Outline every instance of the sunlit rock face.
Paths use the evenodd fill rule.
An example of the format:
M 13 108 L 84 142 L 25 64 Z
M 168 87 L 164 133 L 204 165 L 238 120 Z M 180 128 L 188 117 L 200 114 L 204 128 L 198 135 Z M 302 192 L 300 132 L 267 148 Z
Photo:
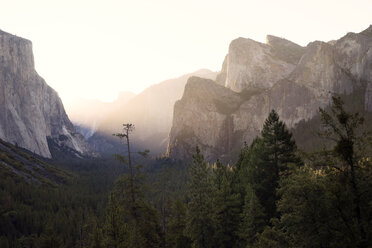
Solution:
M 350 33 L 338 40 L 326 43 L 319 41 L 311 42 L 304 48 L 284 39 L 272 36 L 267 36 L 267 45 L 247 39 L 240 38 L 232 42 L 222 67 L 221 73 L 216 78 L 216 82 L 195 77 L 190 79 L 186 85 L 182 99 L 175 104 L 173 123 L 169 138 L 168 151 L 169 156 L 176 159 L 190 158 L 197 145 L 208 160 L 212 160 L 230 155 L 241 148 L 244 142 L 250 143 L 260 131 L 270 111 L 274 108 L 288 127 L 293 127 L 302 120 L 310 120 L 318 111 L 319 107 L 326 107 L 330 102 L 331 96 L 335 94 L 349 94 L 358 89 L 365 91 L 365 108 L 368 112 L 372 110 L 372 27 L 358 34 Z
M 0 138 L 36 153 L 44 157 L 50 158 L 51 154 L 48 144 L 47 139 L 60 146 L 69 148 L 80 155 L 94 155 L 82 135 L 76 132 L 66 114 L 62 103 L 57 93 L 50 87 L 46 83 L 35 71 L 32 49 L 32 43 L 28 40 L 0 31 Z
M 229 48 L 229 52 L 225 59 L 222 69 L 222 74 L 219 76 L 217 81 L 234 91 L 240 92 L 248 88 L 258 88 L 267 89 L 272 87 L 277 81 L 287 77 L 290 72 L 292 72 L 299 57 L 297 53 L 301 54 L 303 49 L 299 46 L 291 42 L 272 36 L 267 36 L 268 44 L 260 43 L 250 39 L 239 38 L 231 42 Z

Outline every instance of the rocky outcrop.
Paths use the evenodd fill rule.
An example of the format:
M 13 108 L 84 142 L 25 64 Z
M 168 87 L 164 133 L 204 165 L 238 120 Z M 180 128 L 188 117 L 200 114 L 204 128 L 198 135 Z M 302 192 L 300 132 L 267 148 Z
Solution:
M 183 98 L 175 104 L 174 113 L 173 125 L 170 133 L 168 149 L 168 155 L 173 158 L 184 159 L 190 158 L 196 146 L 199 146 L 207 160 L 212 160 L 216 158 L 222 158 L 234 152 L 239 150 L 244 142 L 250 143 L 259 133 L 267 116 L 271 109 L 275 109 L 286 123 L 291 127 L 301 120 L 311 118 L 316 112 L 320 106 L 324 106 L 328 101 L 328 95 L 324 96 L 319 96 L 308 87 L 286 80 L 282 80 L 270 89 L 262 90 L 253 89 L 238 93 L 217 84 L 211 80 L 201 79 L 203 78 L 191 77 L 186 85 Z
M 115 152 L 115 146 L 117 146 L 117 137 L 113 137 L 112 133 L 122 132 L 122 124 L 127 123 L 133 123 L 135 126 L 135 130 L 132 135 L 133 144 L 139 149 L 149 149 L 152 154 L 165 154 L 168 142 L 168 136 L 172 125 L 173 115 L 173 108 L 176 101 L 181 99 L 185 85 L 189 77 L 196 76 L 212 79 L 216 78 L 217 73 L 206 69 L 202 69 L 176 78 L 167 80 L 151 86 L 132 98 L 127 103 L 123 104 L 106 116 L 106 120 L 98 127 L 98 132 L 88 139 L 90 144 L 101 153 L 110 153 Z
M 266 40 L 267 45 L 271 47 L 271 52 L 273 56 L 281 60 L 291 64 L 297 64 L 301 57 L 304 53 L 305 52 L 305 48 L 297 44 L 283 38 L 281 38 L 271 35 L 267 35 Z
M 171 131 L 168 152 L 173 155 L 177 154 L 177 158 L 182 158 L 190 156 L 190 152 L 193 152 L 196 145 L 202 146 L 207 157 L 213 157 L 219 154 L 222 154 L 231 149 L 229 146 L 233 137 L 226 134 L 232 131 L 231 114 L 239 107 L 242 102 L 240 95 L 222 86 L 216 84 L 214 81 L 197 77 L 191 77 L 188 81 L 182 99 L 175 104 L 174 109 L 175 114 Z
M 0 134 L 0 138 L 6 141 L 27 149 L 44 157 L 51 157 L 47 139 L 51 140 L 61 147 L 67 147 L 73 149 L 78 155 L 95 155 L 81 134 L 76 132 L 74 127 L 66 115 L 63 105 L 56 91 L 49 87 L 43 79 L 39 76 L 35 70 L 32 49 L 32 43 L 28 40 L 0 31 Z
M 234 91 L 239 92 L 249 88 L 257 88 L 266 89 L 270 88 L 278 81 L 288 76 L 293 70 L 297 62 L 303 51 L 303 48 L 289 41 L 272 36 L 267 36 L 268 44 L 260 43 L 250 39 L 239 38 L 231 42 L 228 54 L 225 59 L 221 72 L 218 78 L 217 82 L 224 85 Z
M 260 131 L 271 109 L 275 109 L 288 127 L 293 127 L 302 120 L 310 120 L 318 111 L 319 107 L 325 107 L 330 101 L 332 95 L 336 94 L 347 95 L 360 90 L 365 91 L 365 110 L 372 111 L 372 27 L 358 34 L 350 33 L 338 40 L 331 43 L 317 41 L 310 43 L 305 49 L 287 40 L 271 36 L 267 36 L 267 44 L 263 44 L 247 39 L 240 38 L 232 42 L 216 83 L 198 78 L 191 78 L 187 84 L 182 99 L 175 104 L 173 124 L 169 137 L 168 154 L 173 158 L 183 159 L 188 158 L 194 151 L 196 145 L 200 146 L 201 150 L 208 160 L 227 156 L 240 148 L 244 142 L 250 143 Z M 221 86 L 221 81 L 225 81 L 225 88 Z

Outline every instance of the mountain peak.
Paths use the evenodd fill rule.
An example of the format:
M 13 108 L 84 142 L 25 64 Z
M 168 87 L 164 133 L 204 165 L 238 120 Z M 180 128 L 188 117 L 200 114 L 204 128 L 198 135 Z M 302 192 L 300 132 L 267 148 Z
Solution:
M 1 31 L 0 36 L 0 111 L 0 138 L 6 141 L 20 146 L 44 157 L 51 158 L 51 141 L 56 145 L 55 148 L 68 149 L 75 152 L 78 156 L 83 155 L 90 155 L 94 153 L 83 138 L 81 134 L 77 133 L 65 112 L 63 104 L 56 91 L 49 87 L 43 79 L 35 72 L 32 44 L 29 40 Z
M 372 37 L 372 25 L 369 26 L 369 27 L 361 32 L 359 33 L 366 36 Z
M 20 37 L 16 35 L 6 32 L 0 29 L 0 36 L 6 36 L 13 40 L 14 43 L 14 40 L 17 40 L 25 42 L 32 44 L 33 43 L 29 40 L 22 37 Z
M 301 47 L 301 46 L 291 41 L 281 37 L 279 37 L 272 35 L 267 35 L 266 38 L 266 44 L 271 46 L 274 47 L 279 45 L 292 46 Z
M 245 38 L 241 37 L 238 38 L 233 40 L 230 44 L 230 50 L 236 48 L 248 49 L 251 48 L 261 46 L 263 47 L 267 45 L 249 38 Z
M 222 69 L 217 81 L 219 85 L 204 81 L 195 77 L 190 78 L 185 88 L 185 92 L 181 100 L 175 104 L 173 123 L 169 137 L 168 155 L 175 158 L 191 157 L 193 147 L 199 145 L 201 152 L 207 160 L 212 161 L 216 158 L 227 158 L 233 154 L 239 152 L 244 141 L 250 143 L 259 133 L 269 112 L 274 109 L 289 128 L 295 127 L 300 121 L 312 119 L 318 112 L 319 107 L 326 107 L 329 103 L 333 94 L 342 94 L 346 95 L 356 92 L 360 98 L 364 96 L 365 110 L 372 111 L 372 84 L 370 67 L 372 59 L 372 53 L 368 53 L 372 43 L 372 25 L 361 34 L 351 33 L 335 41 L 327 43 L 320 41 L 314 41 L 303 47 L 285 39 L 270 35 L 267 36 L 267 44 L 259 43 L 250 39 L 238 38 L 231 42 L 228 53 L 223 63 Z M 365 92 L 358 92 L 365 88 L 364 81 L 367 85 Z

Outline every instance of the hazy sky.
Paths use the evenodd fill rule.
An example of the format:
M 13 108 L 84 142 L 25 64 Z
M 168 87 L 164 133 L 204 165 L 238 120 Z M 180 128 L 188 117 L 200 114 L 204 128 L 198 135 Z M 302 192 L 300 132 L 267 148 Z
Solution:
M 238 37 L 248 37 L 265 43 L 266 33 L 284 37 L 304 46 L 311 41 L 336 39 L 351 31 L 357 33 L 372 24 L 372 0 L 366 0 L 320 0 L 305 1 L 293 0 L 252 1 L 248 0 L 129 0 L 63 0 L 59 1 L 47 0 L 0 0 L 0 29 L 32 40 L 37 71 L 59 94 L 65 104 L 71 105 L 76 98 L 98 98 L 104 100 L 113 100 L 120 91 L 132 91 L 137 93 L 152 84 L 203 68 L 207 68 L 216 71 L 220 69 L 230 41 Z

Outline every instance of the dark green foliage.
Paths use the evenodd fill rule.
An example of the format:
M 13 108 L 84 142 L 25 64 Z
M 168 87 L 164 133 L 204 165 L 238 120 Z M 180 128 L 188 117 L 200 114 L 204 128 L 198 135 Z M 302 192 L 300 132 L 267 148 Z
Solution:
M 296 154 L 296 146 L 295 142 L 292 138 L 292 134 L 288 131 L 284 123 L 280 121 L 277 113 L 273 110 L 272 110 L 265 122 L 261 133 L 262 139 L 261 144 L 258 142 L 256 143 L 262 145 L 260 157 L 261 163 L 258 163 L 254 166 L 258 167 L 256 172 L 258 176 L 263 178 L 263 180 L 257 187 L 253 184 L 253 188 L 259 198 L 262 205 L 265 209 L 268 218 L 270 219 L 277 216 L 276 207 L 275 205 L 277 200 L 276 191 L 280 177 L 285 176 L 289 173 L 288 171 L 291 164 L 296 165 L 300 165 L 301 161 Z
M 116 182 L 114 191 L 111 194 L 107 211 L 106 222 L 104 230 L 105 240 L 105 247 L 160 247 L 161 239 L 160 229 L 158 216 L 156 211 L 144 198 L 144 193 L 140 181 L 138 173 L 136 173 L 136 181 L 134 185 L 134 190 L 131 187 L 129 176 L 123 176 Z M 134 193 L 134 202 L 132 197 L 133 191 Z
M 238 241 L 238 232 L 240 219 L 241 203 L 240 199 L 241 197 L 239 193 L 235 192 L 235 188 L 234 174 L 231 167 L 223 165 L 219 160 L 217 160 L 212 175 L 212 197 L 213 209 L 211 210 L 214 223 L 214 247 L 233 247 Z
M 208 247 L 213 247 L 214 239 L 213 241 L 214 228 L 213 217 L 211 212 L 212 206 L 212 191 L 210 179 L 210 167 L 206 162 L 198 147 L 197 146 L 195 155 L 193 155 L 193 164 L 190 169 L 190 180 L 188 192 L 190 200 L 188 204 L 187 224 L 185 232 L 192 242 L 192 247 L 199 247 L 203 248 Z
M 294 247 L 365 247 L 370 240 L 363 240 L 360 230 L 357 217 L 355 213 L 355 205 L 352 186 L 347 185 L 344 176 L 334 169 L 320 169 L 316 170 L 308 167 L 303 167 L 281 182 L 279 193 L 282 196 L 277 207 L 282 214 L 280 221 L 281 229 L 286 231 L 288 240 Z M 364 170 L 365 175 L 360 178 L 363 182 L 365 192 L 364 197 L 360 199 L 361 213 L 361 221 L 365 227 L 371 226 L 370 218 L 371 214 L 370 203 L 372 199 L 371 194 L 372 185 L 371 180 L 371 165 L 368 165 L 369 169 Z M 371 233 L 367 234 L 370 238 Z
M 280 198 L 278 205 L 278 209 L 281 214 L 280 220 L 271 230 L 275 230 L 275 236 L 261 234 L 259 242 L 275 243 L 278 237 L 284 237 L 289 247 L 369 247 L 372 242 L 371 237 L 371 219 L 372 213 L 371 209 L 372 195 L 372 167 L 369 154 L 363 152 L 368 151 L 368 144 L 363 133 L 362 123 L 363 119 L 357 114 L 351 114 L 346 111 L 340 98 L 333 98 L 333 104 L 329 111 L 321 110 L 321 117 L 324 128 L 323 136 L 330 139 L 334 145 L 331 150 L 319 152 L 309 161 L 309 165 L 294 171 L 287 177 L 281 179 L 280 186 L 278 191 Z
M 257 239 L 258 234 L 262 232 L 266 225 L 266 216 L 264 210 L 259 201 L 255 193 L 251 187 L 247 185 L 245 200 L 244 207 L 243 211 L 241 215 L 241 223 L 239 233 L 242 240 L 246 243 L 251 245 L 255 243 Z
M 141 167 L 136 166 L 133 171 L 133 174 L 129 174 L 123 175 L 116 181 L 114 189 L 111 194 L 109 200 L 106 217 L 106 222 L 104 228 L 104 243 L 105 247 L 160 247 L 161 241 L 161 234 L 158 213 L 154 207 L 145 199 L 144 184 L 144 175 L 140 172 Z
M 330 191 L 332 182 L 326 175 L 322 175 L 320 171 L 315 171 L 306 167 L 294 173 L 288 178 L 282 181 L 279 193 L 281 196 L 279 203 L 279 210 L 282 214 L 281 219 L 281 224 L 292 237 L 291 242 L 295 247 L 330 247 L 330 242 L 335 239 L 339 238 L 343 225 L 337 217 L 338 213 L 338 209 L 332 208 L 332 203 L 338 199 Z M 343 242 L 345 246 L 351 245 L 349 240 L 346 244 L 344 239 Z M 342 247 L 340 243 L 334 247 Z
M 296 145 L 291 134 L 286 128 L 284 123 L 278 119 L 280 118 L 275 111 L 272 111 L 266 120 L 261 133 L 261 137 L 256 138 L 245 152 L 237 165 L 239 167 L 242 183 L 252 189 L 255 195 L 258 199 L 263 208 L 267 224 L 270 219 L 277 216 L 276 205 L 277 198 L 276 191 L 280 178 L 286 176 L 289 172 L 290 167 L 293 165 L 301 165 L 301 161 L 296 154 Z
M 105 236 L 103 241 L 105 246 L 105 247 L 109 248 L 114 247 L 120 247 L 120 245 L 124 243 L 124 236 L 121 234 L 125 232 L 125 224 L 122 217 L 121 217 L 124 213 L 123 214 L 123 210 L 120 205 L 113 193 L 112 192 L 109 198 L 109 202 L 107 208 L 106 221 L 104 227 Z
M 3 149 L 3 154 L 7 154 L 10 159 L 6 163 L 11 166 L 4 166 L 0 160 L 0 247 L 50 247 L 51 242 L 56 247 L 91 247 L 101 243 L 100 226 L 104 217 L 108 193 L 117 174 L 121 169 L 117 167 L 115 161 L 103 159 L 94 161 L 92 160 L 72 159 L 59 164 L 59 168 L 49 164 L 54 161 L 44 161 L 40 158 L 9 144 L 1 142 L 8 150 Z M 15 174 L 11 167 L 20 166 L 26 171 L 30 171 L 30 175 L 35 177 L 42 184 L 27 180 L 24 176 Z
M 279 173 L 286 171 L 288 168 L 288 164 L 292 163 L 296 164 L 300 164 L 301 160 L 296 156 L 295 152 L 297 148 L 295 142 L 292 137 L 292 135 L 285 126 L 284 122 L 280 121 L 277 113 L 273 109 L 269 115 L 264 124 L 261 134 L 265 149 L 263 158 L 265 162 L 269 163 L 275 168 L 275 172 L 279 177 Z
M 124 133 L 119 133 L 114 135 L 126 139 L 127 149 L 127 157 L 117 154 L 115 157 L 124 165 L 128 165 L 129 172 L 119 177 L 110 196 L 104 231 L 105 241 L 105 247 L 126 247 L 130 248 L 139 247 L 160 247 L 162 242 L 161 233 L 159 223 L 158 214 L 155 208 L 149 203 L 145 197 L 145 188 L 144 179 L 145 175 L 142 171 L 142 165 L 133 166 L 130 145 L 129 135 L 134 129 L 134 124 L 124 124 Z M 138 154 L 145 158 L 149 151 L 147 150 L 143 152 L 138 152 Z
M 134 157 L 116 156 L 117 161 L 105 158 L 94 161 L 75 159 L 62 160 L 62 167 L 69 168 L 73 173 L 42 163 L 43 167 L 58 179 L 58 183 L 50 177 L 38 177 L 40 184 L 31 183 L 30 178 L 44 169 L 31 169 L 15 158 L 19 153 L 18 148 L 6 145 L 12 152 L 0 153 L 0 160 L 12 166 L 0 165 L 0 247 L 147 247 L 176 247 L 180 248 L 199 247 L 299 247 L 303 248 L 328 247 L 370 247 L 372 243 L 372 171 L 370 139 L 363 127 L 363 118 L 358 114 L 352 114 L 345 110 L 343 102 L 338 98 L 334 98 L 332 107 L 320 111 L 318 126 L 322 123 L 322 137 L 327 139 L 323 144 L 326 149 L 313 154 L 302 153 L 301 160 L 298 155 L 295 142 L 290 133 L 273 110 L 268 117 L 260 136 L 255 139 L 249 147 L 245 144 L 234 166 L 223 164 L 219 160 L 214 164 L 208 164 L 197 147 L 191 167 L 180 161 L 173 161 L 168 158 L 145 159 L 142 166 L 122 166 L 143 157 L 147 157 L 148 152 L 133 153 Z M 41 163 L 39 159 L 27 153 L 22 157 L 33 163 Z M 12 168 L 29 173 L 26 177 L 15 174 Z
M 72 174 L 64 170 L 62 170 L 52 165 L 47 163 L 41 159 L 35 157 L 28 152 L 24 151 L 17 147 L 5 142 L 0 139 L 0 166 L 3 168 L 13 172 L 27 181 L 36 185 L 47 185 L 55 187 L 59 184 L 64 184 L 68 182 L 73 176 Z
M 259 239 L 257 241 L 253 246 L 253 247 L 262 248 L 282 248 L 295 247 L 297 246 L 292 246 L 287 242 L 287 238 L 284 232 L 278 228 L 277 229 L 278 222 L 277 224 L 277 219 L 273 219 L 273 224 L 270 226 L 266 226 L 265 230 L 259 235 Z
M 167 241 L 168 247 L 181 248 L 186 248 L 191 247 L 191 240 L 185 235 L 186 221 L 186 206 L 179 200 L 174 201 L 174 202 L 172 206 L 170 219 L 168 228 L 169 232 L 168 233 L 168 237 Z
M 91 247 L 90 228 L 90 219 L 95 218 L 103 213 L 105 202 L 105 195 L 91 187 L 90 191 L 86 191 L 81 183 L 85 183 L 86 175 L 80 179 L 84 182 L 78 182 L 74 180 L 68 184 L 56 187 L 52 187 L 48 185 L 42 186 L 36 186 L 28 183 L 22 178 L 13 173 L 0 167 L 0 235 L 2 244 L 0 247 L 18 247 L 22 244 L 22 247 L 73 247 L 74 244 L 83 243 L 82 247 Z
M 323 135 L 334 142 L 334 146 L 331 152 L 334 158 L 336 158 L 332 167 L 336 168 L 340 171 L 339 178 L 344 181 L 346 190 L 350 190 L 349 194 L 349 198 L 352 204 L 351 212 L 355 214 L 355 221 L 359 232 L 354 235 L 354 242 L 359 247 L 364 247 L 367 243 L 368 240 L 366 227 L 369 223 L 365 223 L 364 212 L 364 204 L 368 204 L 363 202 L 362 192 L 366 190 L 361 188 L 361 184 L 365 185 L 363 179 L 369 171 L 369 163 L 366 156 L 366 138 L 369 136 L 363 132 L 363 128 L 364 118 L 358 113 L 352 114 L 347 112 L 344 108 L 344 104 L 340 97 L 333 97 L 333 104 L 331 108 L 331 114 L 322 109 L 320 109 L 322 123 L 325 130 Z M 367 193 L 371 187 L 367 187 Z
M 284 123 L 280 121 L 276 112 L 272 111 L 266 120 L 260 137 L 255 138 L 249 147 L 245 146 L 242 150 L 238 160 L 233 169 L 236 183 L 234 187 L 240 194 L 240 204 L 241 204 L 238 236 L 239 236 L 239 246 L 254 246 L 257 241 L 260 234 L 264 231 L 266 226 L 271 226 L 270 220 L 278 216 L 276 205 L 278 199 L 277 192 L 277 188 L 281 178 L 284 178 L 291 174 L 292 167 L 301 165 L 302 163 L 296 152 L 296 145 L 291 134 L 286 128 Z

